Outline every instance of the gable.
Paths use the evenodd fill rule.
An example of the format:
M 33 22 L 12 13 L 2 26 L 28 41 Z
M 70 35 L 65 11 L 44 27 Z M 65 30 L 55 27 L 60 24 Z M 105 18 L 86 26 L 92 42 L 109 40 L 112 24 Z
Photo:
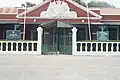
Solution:
M 78 17 L 87 17 L 87 9 L 80 5 L 79 4 L 68 1 L 67 2 L 71 10 L 74 10 L 76 13 L 77 11 Z M 96 17 L 96 16 L 90 13 L 89 12 L 89 16 L 92 17 Z M 77 5 L 79 6 L 74 6 Z M 83 8 L 84 8 L 84 9 L 83 10 Z M 85 11 L 85 9 L 86 9 L 86 10 Z
M 62 1 L 62 5 L 61 3 L 56 4 L 56 2 L 54 1 L 51 2 L 51 0 L 46 0 L 45 2 L 32 8 L 28 9 L 26 13 L 27 17 L 32 18 L 53 18 L 51 19 L 55 18 L 59 19 L 64 18 L 76 18 L 74 19 L 79 18 L 83 18 L 87 17 L 87 9 L 84 7 L 80 5 L 73 1 L 69 0 Z M 100 15 L 94 12 L 89 10 L 88 13 L 89 11 L 89 16 L 91 17 L 100 18 L 98 19 L 102 18 Z M 19 18 L 24 16 L 25 12 L 22 13 L 16 16 Z
M 17 17 L 19 18 L 24 16 L 26 12 L 26 16 L 36 17 L 34 16 L 38 17 L 42 11 L 48 10 L 47 9 L 47 8 L 49 4 L 50 0 L 46 0 L 48 1 L 44 1 L 44 3 L 40 4 L 37 5 L 31 8 L 29 8 L 25 13 L 25 11 L 21 13 L 16 16 Z

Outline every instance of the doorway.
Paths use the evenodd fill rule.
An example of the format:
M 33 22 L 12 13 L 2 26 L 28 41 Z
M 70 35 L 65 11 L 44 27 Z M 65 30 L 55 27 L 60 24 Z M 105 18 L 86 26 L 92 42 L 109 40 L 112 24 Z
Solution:
M 51 28 L 47 29 L 44 29 L 43 35 L 42 38 L 42 53 L 45 54 L 64 54 L 71 55 L 72 53 L 72 38 L 71 29 L 69 28 Z

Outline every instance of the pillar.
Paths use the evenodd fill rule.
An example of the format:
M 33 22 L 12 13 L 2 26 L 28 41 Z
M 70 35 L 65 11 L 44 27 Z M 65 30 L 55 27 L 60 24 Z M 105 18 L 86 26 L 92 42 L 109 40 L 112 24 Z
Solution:
M 73 27 L 72 32 L 72 55 L 77 55 L 77 44 L 76 42 L 77 38 L 76 40 L 77 36 L 76 38 L 77 31 L 76 27 Z
M 38 33 L 38 37 L 37 46 L 37 51 L 40 56 L 42 53 L 42 35 L 43 29 L 40 27 L 37 28 Z

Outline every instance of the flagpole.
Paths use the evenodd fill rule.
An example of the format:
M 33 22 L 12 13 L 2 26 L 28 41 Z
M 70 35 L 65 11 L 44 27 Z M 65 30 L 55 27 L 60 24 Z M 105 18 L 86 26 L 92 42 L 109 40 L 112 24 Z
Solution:
M 88 0 L 86 1 L 87 13 L 87 18 L 88 24 L 89 34 L 89 38 L 91 41 L 91 31 L 90 27 L 91 29 L 90 22 L 89 14 L 88 5 Z
M 25 1 L 25 10 L 24 14 L 25 12 L 24 17 L 24 23 L 23 34 L 23 40 L 25 40 L 25 36 L 26 24 L 26 0 Z

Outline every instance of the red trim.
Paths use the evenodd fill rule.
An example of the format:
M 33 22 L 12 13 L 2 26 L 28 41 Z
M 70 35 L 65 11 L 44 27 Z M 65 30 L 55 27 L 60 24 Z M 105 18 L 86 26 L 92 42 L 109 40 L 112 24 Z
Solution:
M 59 21 L 70 23 L 82 23 L 83 24 L 88 22 L 87 19 L 82 20 L 80 19 L 60 19 Z M 39 23 L 48 22 L 53 20 L 55 19 L 34 19 L 36 20 L 32 19 L 27 19 L 26 22 L 31 23 L 37 23 L 41 22 Z M 101 20 L 97 20 L 93 19 L 94 20 L 90 20 L 90 23 L 99 23 L 100 21 Z M 19 22 L 24 22 L 24 20 L 23 19 L 19 19 Z
M 120 20 L 99 20 L 102 22 L 120 22 Z

